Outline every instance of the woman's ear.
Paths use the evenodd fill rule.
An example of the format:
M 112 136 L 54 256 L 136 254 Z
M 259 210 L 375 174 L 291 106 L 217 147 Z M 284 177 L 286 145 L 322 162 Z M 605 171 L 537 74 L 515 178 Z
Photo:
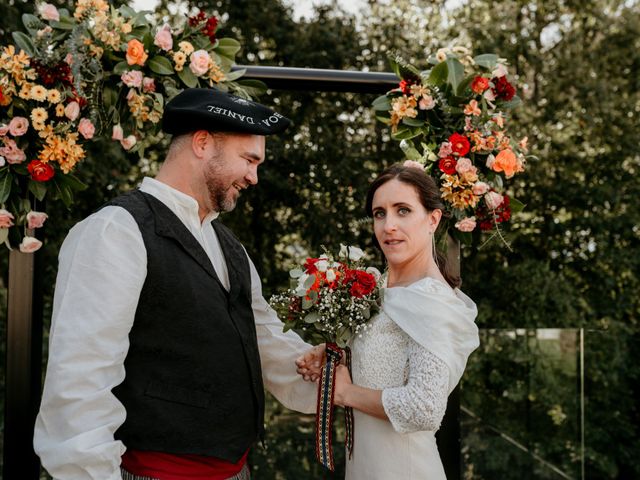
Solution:
M 442 210 L 438 209 L 434 209 L 436 210 L 431 211 L 429 215 L 429 219 L 430 231 L 431 233 L 435 233 L 436 230 L 442 217 Z

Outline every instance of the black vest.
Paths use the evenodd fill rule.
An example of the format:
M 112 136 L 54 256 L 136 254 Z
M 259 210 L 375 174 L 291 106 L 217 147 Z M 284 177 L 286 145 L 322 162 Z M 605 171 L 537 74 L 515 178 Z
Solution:
M 242 246 L 229 230 L 217 221 L 212 222 L 227 263 L 231 288 L 228 293 L 220 282 L 206 253 L 191 233 L 167 206 L 151 195 L 135 190 L 113 200 L 107 204 L 126 208 L 137 222 L 147 251 L 147 276 L 141 292 L 132 329 L 129 335 L 130 346 L 124 363 L 126 374 L 124 382 L 113 389 L 114 394 L 127 410 L 126 422 L 115 432 L 115 438 L 121 440 L 127 448 L 182 454 L 208 455 L 236 463 L 258 437 L 263 437 L 264 394 L 255 325 L 252 309 L 250 268 L 246 254 Z

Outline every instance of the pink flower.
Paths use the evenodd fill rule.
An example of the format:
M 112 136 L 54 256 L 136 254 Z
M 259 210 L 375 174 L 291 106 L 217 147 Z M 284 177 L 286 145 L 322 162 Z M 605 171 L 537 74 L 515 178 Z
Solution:
M 428 110 L 433 109 L 435 105 L 435 101 L 432 96 L 428 95 L 424 96 L 423 96 L 419 102 L 419 109 L 424 110 Z
M 141 87 L 142 85 L 143 75 L 141 71 L 135 70 L 127 71 L 121 75 L 121 79 L 126 86 L 131 87 Z
M 471 117 L 467 116 L 465 116 L 465 125 L 464 129 L 465 131 L 469 131 L 473 130 L 472 122 Z
M 438 157 L 443 158 L 450 156 L 452 152 L 452 146 L 450 142 L 443 142 L 440 147 L 438 154 Z
M 71 53 L 68 53 L 65 57 L 64 62 L 68 64 L 68 65 L 72 65 L 73 63 L 73 57 Z
M 8 228 L 14 225 L 13 223 L 14 217 L 10 212 L 4 209 L 0 209 L 0 228 Z
M 171 29 L 169 25 L 165 24 L 162 28 L 158 30 L 155 36 L 154 40 L 154 44 L 163 50 L 168 51 L 172 49 L 173 45 L 173 41 L 171 33 Z
M 129 135 L 129 136 L 125 138 L 120 141 L 122 146 L 125 150 L 130 150 L 137 142 L 137 138 L 133 135 Z
M 142 82 L 143 90 L 146 93 L 155 92 L 156 90 L 155 82 L 153 78 L 148 77 L 144 77 Z
M 71 101 L 65 108 L 65 112 L 64 110 L 65 115 L 69 120 L 74 121 L 77 119 L 80 113 L 80 106 L 78 102 L 74 101 Z
M 471 216 L 473 217 L 468 217 L 461 220 L 455 224 L 455 227 L 462 232 L 470 232 L 474 230 L 476 226 L 476 221 L 475 216 Z
M 78 127 L 78 131 L 85 139 L 89 139 L 93 138 L 95 132 L 95 128 L 91 121 L 86 118 L 82 118 L 79 123 Z
M 42 245 L 42 242 L 35 238 L 29 236 L 25 236 L 19 246 L 20 251 L 23 253 L 32 253 L 40 249 Z
M 45 20 L 59 21 L 60 17 L 59 13 L 57 9 L 54 5 L 48 3 L 44 3 L 39 10 L 41 17 Z
M 472 191 L 474 195 L 478 195 L 479 196 L 484 195 L 487 191 L 488 193 L 490 186 L 486 183 L 481 181 L 477 181 L 472 187 Z
M 45 212 L 30 211 L 26 217 L 28 223 L 27 228 L 30 229 L 41 228 L 48 216 Z
M 464 174 L 468 172 L 474 172 L 474 174 L 477 170 L 473 165 L 470 159 L 469 159 L 465 157 L 461 157 L 463 158 L 459 158 L 456 164 L 456 170 L 460 175 Z
M 486 167 L 490 169 L 492 169 L 493 165 L 495 162 L 495 157 L 493 154 L 489 154 L 486 161 Z
M 23 150 L 19 148 L 14 140 L 10 139 L 4 139 L 5 146 L 0 148 L 0 155 L 4 156 L 7 162 L 11 164 L 16 164 L 21 163 L 26 160 L 26 156 Z
M 507 74 L 507 70 L 505 65 L 501 64 L 497 64 L 492 73 L 492 76 L 498 78 L 503 77 Z
M 500 194 L 494 191 L 489 191 L 491 192 L 486 193 L 484 197 L 486 205 L 489 209 L 494 210 L 502 204 L 504 197 Z
M 112 135 L 112 140 L 121 141 L 123 140 L 123 130 L 120 124 L 118 124 L 113 126 Z
M 191 63 L 190 63 L 189 67 L 193 73 L 197 76 L 202 76 L 208 71 L 209 67 L 210 57 L 208 53 L 204 50 L 197 50 L 191 54 L 190 59 Z
M 9 126 L 9 133 L 15 137 L 24 135 L 27 131 L 29 126 L 29 122 L 27 118 L 18 116 L 11 119 Z
M 6 136 L 7 133 L 9 133 L 9 126 L 2 124 L 4 125 L 0 125 L 0 136 Z
M 403 166 L 410 168 L 414 168 L 418 169 L 423 172 L 424 170 L 424 165 L 423 165 L 416 161 L 411 160 L 408 160 L 404 161 Z

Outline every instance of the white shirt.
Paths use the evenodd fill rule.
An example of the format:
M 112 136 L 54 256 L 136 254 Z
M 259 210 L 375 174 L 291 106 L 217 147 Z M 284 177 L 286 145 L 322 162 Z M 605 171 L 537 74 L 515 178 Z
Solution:
M 125 422 L 126 409 L 110 391 L 125 379 L 124 361 L 129 347 L 128 335 L 132 327 L 139 297 L 147 274 L 146 249 L 136 221 L 123 207 L 108 206 L 91 215 L 71 229 L 61 248 L 49 340 L 49 356 L 41 406 L 35 424 L 34 447 L 44 466 L 55 479 L 66 480 L 94 479 L 99 480 L 121 480 L 119 465 L 126 446 L 114 439 L 114 432 Z M 265 387 L 287 407 L 307 413 L 315 412 L 316 384 L 304 381 L 296 374 L 294 360 L 310 348 L 293 332 L 282 333 L 283 324 L 262 296 L 261 281 L 253 263 L 249 259 L 252 290 L 252 302 Z M 216 234 L 210 223 L 218 214 L 213 212 L 200 223 L 197 200 L 152 178 L 144 178 L 140 190 L 156 197 L 174 212 L 204 248 L 224 286 L 229 290 L 229 280 L 225 260 Z

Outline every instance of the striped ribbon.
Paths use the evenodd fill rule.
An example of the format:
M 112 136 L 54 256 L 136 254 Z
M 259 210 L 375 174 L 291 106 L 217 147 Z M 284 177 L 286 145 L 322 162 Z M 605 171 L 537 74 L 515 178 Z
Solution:
M 323 466 L 333 472 L 335 468 L 334 463 L 332 443 L 335 381 L 336 368 L 339 364 L 343 354 L 341 349 L 334 343 L 327 343 L 326 348 L 327 363 L 323 369 L 318 389 L 316 424 L 316 458 Z M 351 459 L 353 444 L 353 410 L 347 406 L 345 410 L 346 440 L 345 445 Z M 351 373 L 351 352 L 347 347 L 346 352 L 347 365 Z

